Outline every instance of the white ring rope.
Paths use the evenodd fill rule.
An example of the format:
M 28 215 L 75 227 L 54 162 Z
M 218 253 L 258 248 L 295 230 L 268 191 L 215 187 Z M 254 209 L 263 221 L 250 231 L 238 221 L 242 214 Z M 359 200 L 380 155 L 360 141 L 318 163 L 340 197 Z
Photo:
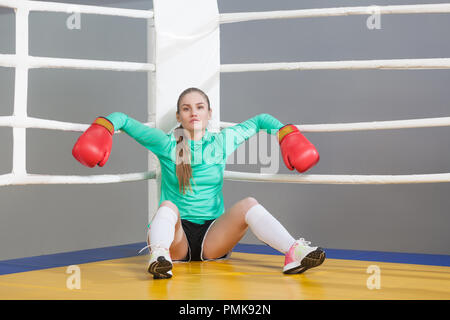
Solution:
M 439 118 L 431 118 L 407 120 L 383 121 L 352 123 L 326 124 L 304 125 L 296 125 L 299 130 L 303 132 L 334 132 L 349 131 L 372 130 L 400 129 L 409 128 L 439 127 L 444 126 L 450 126 L 450 117 L 441 117 Z M 229 127 L 237 124 L 236 123 L 228 122 L 221 122 L 221 128 Z
M 423 183 L 433 183 L 450 182 L 450 173 L 435 174 L 407 175 L 322 175 L 300 174 L 269 174 L 225 171 L 224 175 L 224 179 L 228 180 L 239 181 L 266 182 L 291 183 L 325 184 L 400 184 Z
M 16 67 L 16 88 L 14 116 L 0 117 L 0 126 L 14 127 L 14 145 L 18 144 L 13 151 L 13 173 L 0 175 L 0 186 L 35 184 L 92 184 L 137 181 L 156 178 L 156 171 L 129 174 L 86 176 L 63 176 L 32 174 L 26 173 L 25 156 L 25 145 L 18 145 L 26 140 L 24 128 L 37 128 L 70 131 L 85 131 L 89 125 L 33 118 L 26 115 L 26 99 L 22 97 L 27 92 L 28 78 L 27 73 L 29 68 L 64 68 L 127 71 L 155 71 L 155 64 L 144 63 L 38 57 L 28 56 L 28 12 L 33 11 L 46 11 L 72 13 L 98 14 L 150 19 L 154 18 L 153 11 L 122 9 L 48 2 L 21 0 L 0 0 L 0 5 L 16 9 L 16 55 L 0 54 L 0 67 Z M 241 64 L 231 64 L 221 65 L 221 72 L 231 72 L 285 70 L 354 69 L 443 69 L 450 68 L 450 58 L 439 58 L 437 59 L 412 59 L 310 62 Z M 358 184 L 430 183 L 443 182 L 450 182 L 450 173 L 413 175 L 315 175 L 265 174 L 225 171 L 223 179 L 241 181 L 257 181 L 287 183 Z M 436 5 L 378 6 L 283 11 L 251 13 L 220 14 L 220 23 L 268 19 L 311 17 L 361 14 L 436 13 L 450 13 L 450 4 L 434 4 Z M 305 132 L 370 130 L 444 126 L 450 125 L 450 117 L 357 123 L 308 125 L 296 125 L 300 130 Z M 222 127 L 234 125 L 233 123 L 221 122 Z M 145 124 L 154 128 L 154 123 Z M 209 31 L 203 34 L 194 37 L 207 35 Z
M 450 173 L 411 175 L 329 175 L 283 174 L 267 174 L 227 171 L 224 172 L 224 180 L 256 182 L 293 183 L 318 184 L 402 184 L 425 183 L 437 183 L 450 182 Z M 0 175 L 0 186 L 39 184 L 101 184 L 125 182 L 140 181 L 148 179 L 154 179 L 156 176 L 155 171 L 141 173 L 88 176 L 61 176 L 47 175 L 27 174 L 25 175 L 11 174 Z
M 446 3 L 441 4 L 409 5 L 385 6 L 346 7 L 334 8 L 313 9 L 293 10 L 258 12 L 230 13 L 220 14 L 220 24 L 230 23 L 259 20 L 277 19 L 305 18 L 335 16 L 362 15 L 371 15 L 375 13 L 380 14 L 410 14 L 433 13 L 450 13 L 450 4 Z
M 71 123 L 52 120 L 42 119 L 30 117 L 22 118 L 11 116 L 4 116 L 0 118 L 0 127 L 4 126 L 8 127 L 25 128 L 34 128 L 56 130 L 67 131 L 84 132 L 89 128 L 91 124 L 85 124 Z M 143 124 L 150 127 L 155 127 L 155 122 L 150 122 L 148 123 Z M 114 132 L 116 134 L 123 132 L 119 130 Z
M 416 128 L 435 127 L 450 126 L 450 117 L 441 117 L 439 118 L 432 118 L 405 120 L 385 121 L 364 122 L 356 123 L 323 124 L 303 125 L 295 125 L 301 132 L 335 132 L 350 131 L 373 130 L 388 130 L 393 129 Z M 12 116 L 0 116 L 0 127 L 33 128 L 68 131 L 83 132 L 89 128 L 90 124 L 84 124 L 72 123 L 29 117 L 23 119 Z M 226 122 L 220 122 L 220 127 L 224 128 L 236 125 L 238 123 Z M 148 122 L 143 125 L 154 128 L 155 122 Z M 123 132 L 119 130 L 114 133 L 117 134 Z
M 38 57 L 28 56 L 19 58 L 15 55 L 7 54 L 0 54 L 0 67 L 7 67 L 26 66 L 29 68 L 55 68 L 78 69 L 105 70 L 138 72 L 143 71 L 149 72 L 150 71 L 155 71 L 155 65 L 147 63 L 126 62 L 98 60 L 76 59 L 58 58 Z
M 100 184 L 126 182 L 139 181 L 150 179 L 155 179 L 156 175 L 155 171 L 146 172 L 125 174 L 103 175 L 78 176 L 68 175 L 59 176 L 53 175 L 29 174 L 19 174 L 11 173 L 3 175 L 0 175 L 0 186 L 22 185 L 37 184 Z
M 450 68 L 450 58 L 429 58 L 425 59 L 402 59 L 380 60 L 361 60 L 339 61 L 307 62 L 265 63 L 241 64 L 222 64 L 220 73 L 268 71 L 283 70 L 289 71 L 294 70 L 337 70 L 350 69 L 354 70 L 363 69 L 392 69 L 397 70 L 416 69 L 446 69 Z M 30 68 L 65 68 L 82 69 L 103 70 L 126 71 L 136 72 L 137 71 L 155 71 L 155 65 L 147 63 L 126 62 L 95 60 L 39 57 L 28 56 L 20 59 L 15 55 L 7 54 L 0 54 L 0 67 L 14 67 L 20 65 L 26 65 Z
M 437 69 L 446 69 L 450 68 L 450 58 L 429 58 L 425 59 L 401 59 L 379 60 L 360 60 L 338 61 L 302 62 L 274 63 L 233 64 L 225 64 L 221 65 L 221 72 L 225 73 L 234 72 L 245 72 L 266 71 L 285 70 L 289 71 L 294 70 L 335 70 L 350 69 L 354 70 L 363 69 Z
M 152 19 L 154 15 L 153 11 L 115 8 L 111 8 L 98 6 L 80 5 L 39 1 L 17 0 L 0 0 L 0 7 L 19 8 L 25 9 L 31 11 L 57 12 L 68 13 L 72 13 L 74 12 L 86 14 L 91 14 L 115 16 L 119 16 L 133 18 Z

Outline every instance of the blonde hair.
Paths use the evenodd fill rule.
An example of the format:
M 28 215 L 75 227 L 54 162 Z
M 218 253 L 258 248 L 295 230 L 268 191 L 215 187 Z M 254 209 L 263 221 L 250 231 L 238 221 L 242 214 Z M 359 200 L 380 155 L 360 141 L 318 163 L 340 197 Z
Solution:
M 191 154 L 190 146 L 187 138 L 186 133 L 181 124 L 174 131 L 174 135 L 176 139 L 177 143 L 176 148 L 176 175 L 178 179 L 180 193 L 185 194 L 188 187 L 193 193 L 190 181 L 192 177 Z M 208 106 L 208 110 L 210 110 L 210 102 L 208 96 L 200 89 L 192 87 L 183 91 L 180 95 L 177 102 L 177 112 L 179 115 L 180 107 L 180 103 L 182 98 L 186 95 L 192 92 L 198 92 L 204 97 L 207 102 Z

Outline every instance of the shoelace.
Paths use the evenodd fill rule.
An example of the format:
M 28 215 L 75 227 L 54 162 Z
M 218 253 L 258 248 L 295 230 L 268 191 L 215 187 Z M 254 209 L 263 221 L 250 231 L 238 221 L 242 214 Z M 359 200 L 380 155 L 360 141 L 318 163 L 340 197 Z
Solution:
M 303 238 L 301 238 L 297 241 L 300 241 L 303 245 L 308 246 L 312 243 L 309 241 L 307 241 Z
M 143 251 L 148 248 L 149 248 L 149 253 L 151 253 L 151 245 L 147 245 L 138 252 L 138 255 Z M 168 249 L 160 246 L 155 246 L 152 248 L 156 251 L 158 249 L 165 249 L 163 250 L 168 251 Z
M 139 251 L 138 254 L 138 255 L 143 251 L 148 248 L 149 248 L 149 254 L 151 252 L 150 247 L 150 245 L 148 245 L 146 246 Z

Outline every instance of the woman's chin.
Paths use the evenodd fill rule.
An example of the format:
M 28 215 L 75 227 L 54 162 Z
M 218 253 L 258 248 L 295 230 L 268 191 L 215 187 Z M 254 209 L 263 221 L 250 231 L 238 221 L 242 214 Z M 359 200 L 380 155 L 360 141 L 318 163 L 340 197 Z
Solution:
M 189 123 L 189 125 L 185 128 L 192 131 L 203 130 L 202 123 L 199 121 L 194 121 L 196 122 Z

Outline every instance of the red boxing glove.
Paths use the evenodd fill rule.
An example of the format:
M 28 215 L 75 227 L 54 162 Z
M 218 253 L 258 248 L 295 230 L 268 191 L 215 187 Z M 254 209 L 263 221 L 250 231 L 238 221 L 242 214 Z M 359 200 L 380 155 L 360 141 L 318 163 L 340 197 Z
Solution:
M 107 162 L 111 152 L 112 144 L 112 137 L 114 133 L 114 126 L 110 121 L 103 117 L 98 117 L 90 127 L 79 137 L 72 150 L 72 155 L 82 164 L 91 168 L 98 164 L 101 168 Z
M 279 129 L 278 136 L 280 147 L 285 165 L 291 170 L 296 169 L 301 173 L 306 171 L 318 163 L 320 157 L 318 152 L 312 143 L 307 140 L 305 136 L 301 133 L 295 125 L 289 124 Z

